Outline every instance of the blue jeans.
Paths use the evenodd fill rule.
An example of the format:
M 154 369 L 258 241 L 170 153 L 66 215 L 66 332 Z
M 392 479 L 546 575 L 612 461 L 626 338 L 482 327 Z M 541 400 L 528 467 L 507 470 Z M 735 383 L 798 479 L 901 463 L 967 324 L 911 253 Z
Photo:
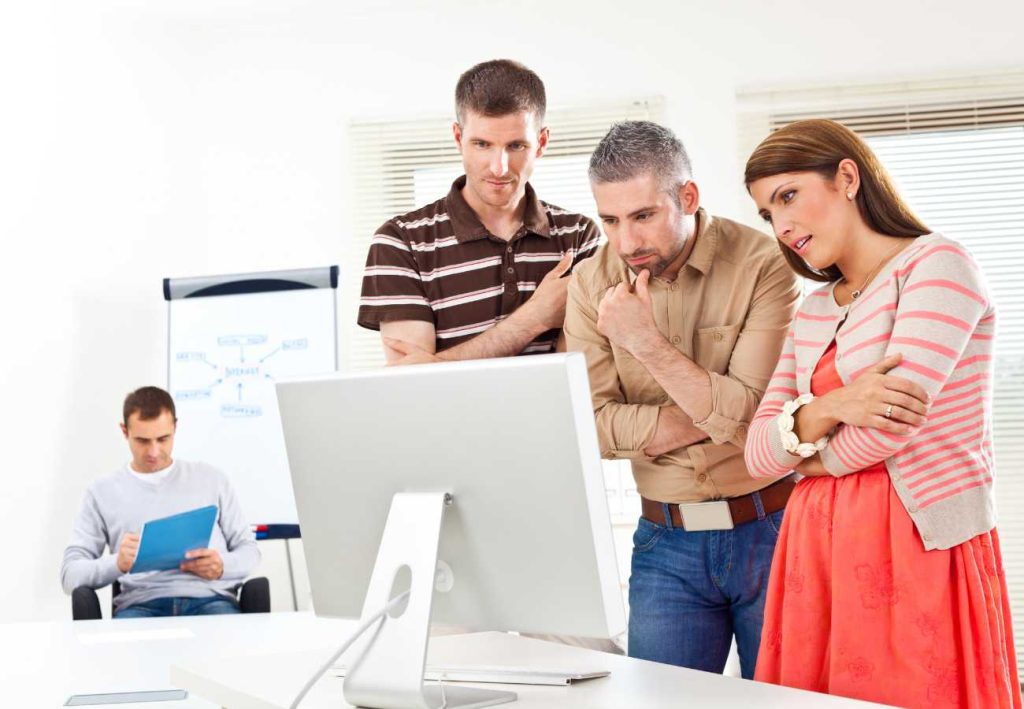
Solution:
M 629 656 L 706 671 L 720 673 L 725 669 L 732 638 L 735 633 L 743 678 L 753 678 L 761 634 L 765 597 L 773 554 L 784 512 L 780 511 L 727 530 L 689 532 L 671 525 L 670 517 L 666 515 L 667 525 L 656 524 L 641 517 L 634 535 L 629 593 L 630 606 L 628 648 Z
M 196 598 L 186 597 L 171 597 L 159 598 L 132 605 L 114 612 L 114 618 L 128 618 L 232 614 L 240 613 L 240 608 L 236 602 L 223 596 L 215 595 Z

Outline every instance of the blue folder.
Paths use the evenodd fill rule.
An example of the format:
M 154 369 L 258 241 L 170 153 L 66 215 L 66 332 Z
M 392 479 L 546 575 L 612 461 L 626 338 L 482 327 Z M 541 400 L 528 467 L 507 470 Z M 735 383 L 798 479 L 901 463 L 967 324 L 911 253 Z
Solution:
M 143 526 L 138 554 L 130 570 L 131 573 L 177 569 L 184 560 L 187 551 L 208 547 L 218 509 L 216 505 L 212 505 L 147 522 Z

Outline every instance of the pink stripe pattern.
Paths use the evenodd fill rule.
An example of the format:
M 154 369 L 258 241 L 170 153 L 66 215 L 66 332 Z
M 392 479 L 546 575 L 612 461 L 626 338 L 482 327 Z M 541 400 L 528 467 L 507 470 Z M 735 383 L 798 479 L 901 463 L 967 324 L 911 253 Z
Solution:
M 928 391 L 932 401 L 926 424 L 912 434 L 900 435 L 839 423 L 819 457 L 829 472 L 837 476 L 852 474 L 884 461 L 895 488 L 916 525 L 926 548 L 949 548 L 992 528 L 994 521 L 992 494 L 993 468 L 991 420 L 992 364 L 995 311 L 983 276 L 968 252 L 959 243 L 937 234 L 923 236 L 883 268 L 868 287 L 864 297 L 842 308 L 835 301 L 830 283 L 804 299 L 785 344 L 780 360 L 748 432 L 745 453 L 748 469 L 755 478 L 783 477 L 802 460 L 784 449 L 777 422 L 783 403 L 810 390 L 810 379 L 818 360 L 833 338 L 837 344 L 836 368 L 847 386 L 887 356 L 900 352 L 903 361 L 888 374 L 914 381 Z

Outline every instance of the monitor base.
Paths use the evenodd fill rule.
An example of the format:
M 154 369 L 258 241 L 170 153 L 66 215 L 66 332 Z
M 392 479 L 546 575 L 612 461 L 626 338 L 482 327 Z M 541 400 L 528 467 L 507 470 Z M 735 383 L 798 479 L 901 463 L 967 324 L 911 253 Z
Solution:
M 345 699 L 353 705 L 381 709 L 470 709 L 514 702 L 518 696 L 512 692 L 432 683 L 426 684 L 423 678 L 427 651 L 433 596 L 436 588 L 442 592 L 449 590 L 455 582 L 452 570 L 444 563 L 439 570 L 438 549 L 445 508 L 453 504 L 453 496 L 444 492 L 401 492 L 394 495 L 364 604 L 362 619 L 367 622 L 402 594 L 404 582 L 409 584 L 408 598 L 359 638 L 350 658 L 343 688 Z
M 469 687 L 455 686 L 448 684 L 440 685 L 431 683 L 423 686 L 424 696 L 431 707 L 453 709 L 475 709 L 509 703 L 517 701 L 517 694 L 513 692 Z

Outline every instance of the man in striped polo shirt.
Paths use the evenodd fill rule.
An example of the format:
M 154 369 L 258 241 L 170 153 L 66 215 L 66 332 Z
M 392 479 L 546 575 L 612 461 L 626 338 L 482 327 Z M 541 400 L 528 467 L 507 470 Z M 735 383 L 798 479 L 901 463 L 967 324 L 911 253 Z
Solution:
M 562 278 L 575 263 L 596 251 L 600 232 L 588 217 L 564 211 L 539 199 L 528 182 L 537 159 L 546 149 L 550 133 L 544 125 L 546 105 L 545 88 L 539 77 L 525 66 L 511 60 L 493 60 L 473 66 L 460 77 L 456 89 L 456 117 L 452 130 L 466 170 L 443 199 L 387 221 L 374 236 L 367 258 L 357 324 L 380 331 L 388 364 L 407 364 L 427 361 L 472 359 L 552 352 L 557 346 L 564 317 L 568 278 Z

